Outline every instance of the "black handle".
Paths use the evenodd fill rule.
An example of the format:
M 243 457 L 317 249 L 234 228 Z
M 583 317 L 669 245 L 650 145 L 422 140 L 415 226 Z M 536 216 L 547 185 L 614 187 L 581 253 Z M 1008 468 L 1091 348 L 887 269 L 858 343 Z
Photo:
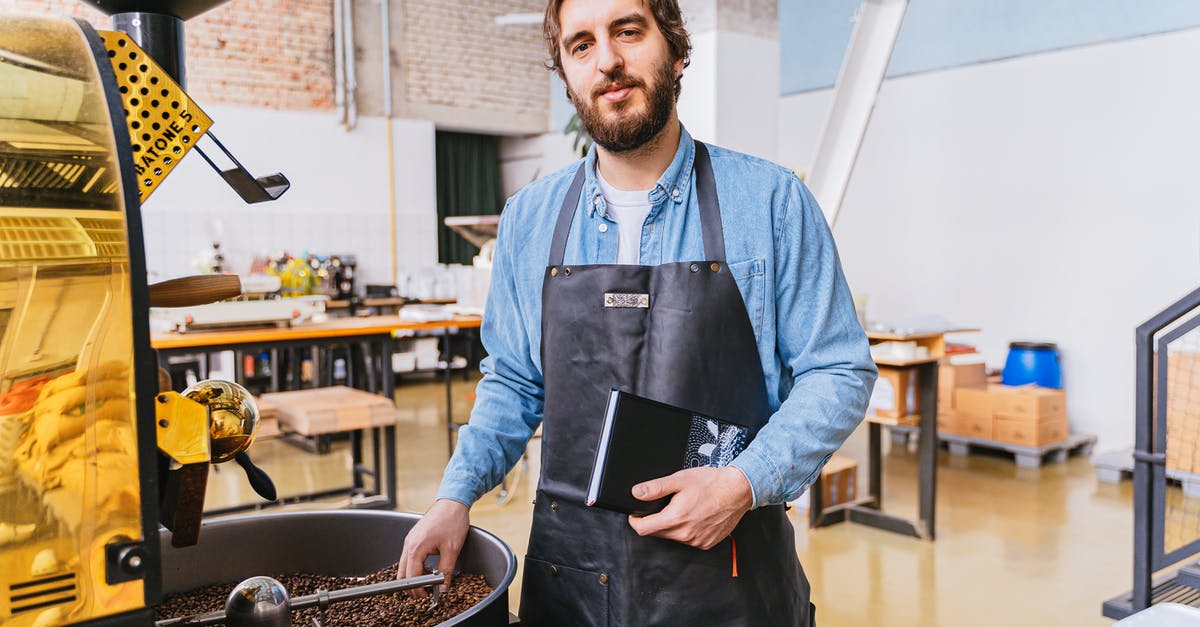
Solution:
M 277 498 L 277 492 L 274 484 L 270 477 L 260 468 L 253 463 L 247 453 L 243 452 L 236 453 L 235 459 L 240 466 L 245 470 L 249 483 L 258 495 L 269 501 L 275 501 Z

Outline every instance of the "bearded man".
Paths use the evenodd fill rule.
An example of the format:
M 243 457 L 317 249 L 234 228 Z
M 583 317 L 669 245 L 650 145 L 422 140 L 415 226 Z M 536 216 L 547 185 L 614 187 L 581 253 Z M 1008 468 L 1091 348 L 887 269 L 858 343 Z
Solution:
M 541 472 L 521 590 L 521 625 L 812 625 L 816 619 L 784 504 L 802 494 L 861 420 L 877 375 L 823 214 L 796 175 L 770 162 L 694 141 L 679 122 L 676 104 L 691 48 L 677 0 L 550 0 L 543 28 L 551 61 L 595 144 L 586 158 L 530 184 L 509 199 L 502 214 L 482 337 L 488 353 L 470 422 L 462 428 L 435 502 L 406 538 L 398 576 L 422 575 L 425 557 L 439 553 L 439 568 L 449 578 L 468 531 L 470 505 L 503 480 L 540 424 L 543 429 Z M 633 496 L 648 501 L 671 497 L 660 513 L 638 517 L 587 506 L 585 500 L 610 389 L 619 389 L 737 423 L 753 434 L 747 448 L 725 467 L 693 467 L 633 487 Z

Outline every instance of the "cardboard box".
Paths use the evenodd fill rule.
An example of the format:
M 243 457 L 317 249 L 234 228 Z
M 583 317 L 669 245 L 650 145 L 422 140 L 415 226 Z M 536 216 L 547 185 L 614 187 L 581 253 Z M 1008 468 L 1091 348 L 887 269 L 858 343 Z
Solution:
M 1200 475 L 1200 353 L 1179 351 L 1169 353 L 1167 359 L 1167 434 L 1166 465 L 1168 469 Z
M 876 415 L 887 418 L 901 418 L 919 412 L 918 401 L 911 392 L 916 380 L 910 369 L 881 366 L 879 370 L 879 378 L 887 380 L 893 391 L 893 399 L 892 408 L 876 408 Z M 910 397 L 914 402 L 910 405 Z
M 1001 385 L 989 387 L 993 414 L 1002 414 L 1012 420 L 1045 421 L 1066 418 L 1066 395 L 1064 391 L 1033 386 L 1007 386 Z
M 948 434 L 965 435 L 963 421 L 955 410 L 945 410 L 939 409 L 937 417 L 937 430 L 939 434 Z
M 981 439 L 993 439 L 994 426 L 993 425 L 993 416 L 990 414 L 967 414 L 959 412 L 958 417 L 958 422 L 959 434 Z
M 1029 447 L 1038 447 L 1061 442 L 1066 440 L 1069 434 L 1068 422 L 1066 418 L 1043 420 L 1034 422 L 1025 417 L 1013 417 L 1002 414 L 997 414 L 993 426 L 993 439 L 997 441 Z
M 961 416 L 968 416 L 991 419 L 993 413 L 992 398 L 987 389 L 962 388 L 956 391 L 955 402 L 955 412 Z
M 826 464 L 821 471 L 822 483 L 822 500 L 823 508 L 850 502 L 856 499 L 857 462 L 853 459 L 845 457 L 833 456 Z
M 982 363 L 974 363 L 970 364 L 943 364 L 939 366 L 938 381 L 939 406 L 955 407 L 954 402 L 955 391 L 959 388 L 966 388 L 981 389 L 987 387 L 986 365 Z
M 303 435 L 312 435 L 390 425 L 395 423 L 395 406 L 389 398 L 344 386 L 335 386 L 323 388 L 264 394 L 262 398 L 277 408 L 279 424 Z

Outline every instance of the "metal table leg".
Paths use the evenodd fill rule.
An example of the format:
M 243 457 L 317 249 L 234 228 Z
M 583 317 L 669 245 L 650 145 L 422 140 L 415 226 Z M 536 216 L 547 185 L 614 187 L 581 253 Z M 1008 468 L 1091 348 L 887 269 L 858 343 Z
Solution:
M 937 387 L 938 363 L 927 363 L 918 367 L 918 391 L 921 409 L 919 444 L 919 521 L 924 528 L 923 536 L 932 541 L 935 537 L 935 504 L 938 443 L 937 436 Z
M 933 540 L 936 536 L 935 518 L 937 455 L 937 384 L 938 364 L 934 361 L 913 366 L 918 372 L 918 395 L 921 407 L 920 420 L 918 467 L 918 520 L 908 520 L 882 512 L 882 444 L 881 425 L 875 421 L 868 424 L 868 496 L 850 503 L 825 508 L 821 496 L 822 479 L 815 480 L 810 491 L 810 527 L 820 527 L 847 519 L 870 526 L 921 539 Z
M 385 456 L 383 462 L 386 479 L 387 508 L 391 509 L 397 506 L 396 441 L 396 429 L 394 421 L 384 428 L 384 441 Z M 394 401 L 395 389 L 392 367 L 392 338 L 390 334 L 381 342 L 381 361 L 382 389 L 384 396 Z M 379 469 L 377 465 L 376 471 L 378 476 Z
M 444 375 L 446 407 L 446 428 L 447 446 L 448 454 L 453 454 L 453 437 L 454 427 L 452 405 L 452 386 L 451 355 L 450 334 L 449 329 L 443 329 L 443 349 L 446 365 Z

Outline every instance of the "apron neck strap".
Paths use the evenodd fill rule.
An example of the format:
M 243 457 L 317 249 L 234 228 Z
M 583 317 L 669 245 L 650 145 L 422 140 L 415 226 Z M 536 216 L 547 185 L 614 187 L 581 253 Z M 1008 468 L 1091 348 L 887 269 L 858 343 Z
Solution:
M 695 141 L 695 151 L 694 166 L 703 237 L 703 242 L 706 261 L 725 262 L 725 249 L 718 197 L 707 147 L 701 141 Z M 573 219 L 578 207 L 581 192 L 586 175 L 586 163 L 580 165 L 565 196 L 557 219 L 550 252 L 549 266 L 563 266 L 566 245 Z
M 726 259 L 725 245 L 718 198 L 712 167 L 707 147 L 701 142 L 695 140 L 694 168 L 701 221 L 705 261 L 715 261 L 724 263 Z

